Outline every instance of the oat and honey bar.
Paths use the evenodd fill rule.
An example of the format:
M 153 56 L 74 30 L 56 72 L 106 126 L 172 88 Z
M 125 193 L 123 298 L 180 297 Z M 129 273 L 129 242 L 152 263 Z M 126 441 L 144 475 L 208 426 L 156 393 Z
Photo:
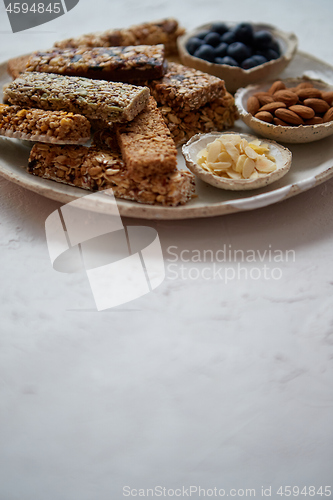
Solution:
M 224 81 L 219 78 L 197 70 L 175 63 L 169 63 L 167 71 L 163 78 L 145 83 L 150 89 L 151 95 L 156 99 L 159 104 L 163 104 L 175 109 L 187 111 L 200 108 L 207 103 L 215 99 L 223 97 L 226 92 Z
M 147 45 L 116 47 L 101 47 L 88 49 L 84 48 L 51 49 L 47 51 L 34 53 L 30 58 L 27 64 L 27 71 L 35 71 L 60 74 L 70 76 L 75 76 L 124 82 L 148 80 L 160 78 L 166 73 L 166 63 L 164 53 L 164 45 Z
M 147 106 L 133 121 L 125 124 L 116 125 L 116 131 L 119 145 L 121 150 L 122 156 L 131 175 L 135 179 L 140 179 L 149 175 L 158 174 L 164 174 L 172 172 L 177 168 L 177 151 L 169 130 L 165 123 L 161 114 L 157 108 L 156 101 L 151 97 Z
M 11 137 L 18 139 L 53 143 L 58 144 L 85 144 L 90 138 L 90 123 L 84 116 L 60 111 L 47 111 L 31 108 L 25 109 L 18 106 L 11 106 L 0 103 L 0 135 Z
M 149 98 L 149 89 L 145 87 L 139 87 L 118 82 L 109 82 L 102 80 L 93 80 L 86 78 L 65 76 L 48 73 L 26 72 L 7 86 L 4 90 L 4 96 L 11 104 L 48 110 L 64 111 L 82 114 L 88 118 L 124 122 L 131 120 L 147 105 Z
M 112 29 L 104 32 L 88 34 L 58 42 L 54 45 L 59 48 L 98 47 L 125 46 L 132 45 L 153 45 L 162 44 L 165 46 L 166 56 L 177 52 L 177 38 L 185 32 L 184 28 L 179 27 L 178 23 L 174 18 L 169 18 L 153 22 L 149 22 L 133 26 L 127 29 Z
M 234 98 L 228 91 L 223 97 L 213 100 L 200 108 L 189 112 L 181 110 L 179 111 L 165 105 L 160 105 L 158 109 L 161 113 L 171 133 L 171 135 L 177 147 L 185 143 L 193 136 L 198 133 L 207 133 L 213 131 L 221 131 L 233 127 L 235 121 L 238 117 L 237 109 L 235 105 Z
M 82 146 L 58 146 L 36 143 L 31 151 L 28 167 L 28 172 L 34 175 L 73 186 L 89 190 L 103 190 L 112 188 L 114 195 L 119 198 L 136 201 L 141 203 L 154 204 L 165 206 L 176 206 L 185 203 L 191 199 L 195 190 L 193 173 L 185 171 L 178 171 L 165 175 L 159 175 L 143 178 L 137 183 L 131 178 L 127 169 L 115 144 L 103 149 L 96 147 L 89 148 Z

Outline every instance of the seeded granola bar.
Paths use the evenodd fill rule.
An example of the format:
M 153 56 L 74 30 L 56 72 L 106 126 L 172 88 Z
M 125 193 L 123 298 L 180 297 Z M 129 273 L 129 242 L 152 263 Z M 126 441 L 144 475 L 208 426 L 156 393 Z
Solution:
M 147 105 L 149 97 L 149 89 L 145 87 L 139 87 L 118 82 L 109 82 L 102 80 L 93 80 L 86 78 L 65 76 L 46 73 L 26 72 L 4 88 L 4 98 L 12 104 L 49 110 L 62 110 L 81 114 L 89 118 L 123 122 L 131 120 Z
M 169 173 L 175 170 L 177 166 L 177 151 L 169 130 L 164 121 L 160 112 L 158 111 L 156 101 L 151 97 L 147 106 L 133 121 L 125 124 L 116 125 L 116 130 L 118 141 L 122 155 L 127 167 L 133 178 L 138 179 L 154 174 L 164 174 Z
M 36 143 L 31 150 L 28 167 L 28 172 L 34 175 L 73 186 L 89 190 L 103 190 L 112 188 L 114 195 L 119 198 L 150 204 L 159 204 L 165 206 L 173 206 L 184 204 L 191 199 L 194 193 L 194 176 L 188 171 L 178 171 L 165 175 L 157 175 L 144 178 L 137 182 L 132 179 L 127 168 L 122 160 L 116 145 L 109 142 L 109 146 L 103 149 L 96 147 L 89 148 L 82 146 L 59 146 Z
M 192 68 L 187 67 L 176 63 L 169 63 L 166 74 L 160 79 L 155 80 L 145 83 L 150 89 L 151 95 L 156 99 L 159 104 L 163 104 L 175 109 L 187 111 L 200 108 L 207 103 L 215 99 L 223 97 L 226 92 L 224 81 L 216 77 Z
M 27 64 L 27 71 L 34 71 L 61 74 L 71 76 L 79 76 L 88 78 L 127 82 L 134 80 L 139 81 L 160 78 L 166 73 L 166 63 L 164 55 L 164 45 L 146 45 L 119 47 L 101 47 L 88 49 L 84 48 L 51 49 L 47 51 L 34 53 L 30 58 Z
M 173 109 L 169 106 L 163 105 L 159 105 L 159 109 L 171 133 L 171 135 L 177 147 L 185 143 L 193 136 L 198 133 L 207 133 L 213 131 L 221 131 L 233 127 L 235 121 L 238 117 L 237 109 L 235 105 L 234 98 L 228 91 L 223 97 L 215 99 L 198 109 L 190 111 L 178 110 Z
M 83 116 L 71 113 L 67 113 L 62 111 L 46 111 L 32 108 L 26 109 L 16 106 L 11 106 L 0 103 L 0 135 L 16 138 L 16 139 L 55 143 L 60 144 L 83 144 L 90 139 L 90 122 Z
M 26 65 L 29 59 L 30 55 L 30 54 L 26 55 L 19 56 L 15 58 L 10 59 L 7 64 L 7 71 L 12 78 L 14 79 L 19 77 L 20 75 L 26 71 Z
M 151 45 L 164 44 L 166 55 L 177 53 L 177 38 L 186 31 L 178 26 L 178 22 L 172 18 L 162 20 L 133 26 L 127 29 L 114 29 L 99 33 L 93 33 L 80 36 L 76 38 L 72 38 L 55 43 L 55 47 L 62 48 L 93 47 L 106 47 L 117 46 L 140 45 Z

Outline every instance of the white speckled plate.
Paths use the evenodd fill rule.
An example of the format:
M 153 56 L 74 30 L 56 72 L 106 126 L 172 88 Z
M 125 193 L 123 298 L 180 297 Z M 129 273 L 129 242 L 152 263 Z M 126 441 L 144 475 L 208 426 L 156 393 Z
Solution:
M 170 207 L 150 206 L 122 200 L 118 200 L 117 204 L 121 215 L 125 216 L 148 219 L 181 219 L 214 216 L 264 207 L 283 200 L 309 189 L 333 177 L 333 140 L 329 137 L 313 143 L 286 145 L 292 151 L 293 157 L 292 165 L 288 174 L 278 181 L 265 187 L 252 191 L 235 192 L 218 189 L 197 179 L 197 197 L 185 205 L 178 207 Z M 36 193 L 63 203 L 82 198 L 82 209 L 86 204 L 84 197 L 88 192 L 80 189 L 60 184 L 33 176 L 27 173 L 25 169 L 29 155 L 30 148 L 28 143 L 23 143 L 14 139 L 0 138 L 0 174 L 10 180 Z M 288 78 L 306 75 L 311 78 L 321 79 L 333 85 L 333 67 L 305 53 L 298 53 L 285 71 L 281 74 L 281 78 Z M 106 211 L 112 201 L 106 197 L 103 201 L 97 199 L 94 205 L 89 204 L 89 209 L 101 212 Z M 11 80 L 6 72 L 6 62 L 0 66 L 0 86 Z M 250 129 L 239 120 L 233 130 L 247 133 L 251 133 Z M 185 168 L 185 161 L 179 149 L 178 163 L 179 168 Z

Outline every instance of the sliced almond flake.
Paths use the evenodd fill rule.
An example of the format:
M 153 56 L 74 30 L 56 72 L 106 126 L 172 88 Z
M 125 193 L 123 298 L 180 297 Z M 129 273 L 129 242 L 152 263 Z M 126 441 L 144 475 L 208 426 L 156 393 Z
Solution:
M 234 145 L 238 144 L 241 140 L 242 139 L 240 135 L 236 134 L 225 134 L 218 139 L 224 144 L 228 143 L 232 143 Z
M 245 149 L 248 145 L 249 144 L 247 140 L 243 138 L 240 142 L 239 145 L 239 149 L 241 153 L 244 153 L 245 151 Z
M 226 172 L 229 177 L 235 180 L 237 180 L 242 179 L 242 175 L 240 173 L 236 172 L 231 169 L 229 170 L 226 171 Z
M 260 155 L 265 154 L 269 152 L 269 148 L 267 147 L 262 146 L 258 146 L 251 144 L 249 144 L 249 148 L 250 146 L 254 151 Z
M 228 143 L 225 143 L 225 147 L 228 154 L 230 155 L 234 162 L 237 162 L 239 155 L 240 154 L 238 149 L 230 142 L 226 142 Z
M 261 142 L 261 140 L 257 139 L 252 140 L 249 144 L 250 146 L 251 144 L 256 146 L 260 146 Z
M 221 162 L 228 162 L 232 163 L 233 160 L 231 156 L 226 152 L 221 152 L 223 153 L 220 153 L 217 159 Z
M 249 178 L 254 171 L 256 166 L 256 165 L 255 161 L 249 158 L 246 158 L 246 159 L 243 166 L 242 176 L 247 179 Z
M 237 173 L 242 173 L 245 160 L 247 159 L 247 156 L 245 154 L 241 154 L 238 159 L 237 162 L 233 167 L 234 171 L 239 172 Z
M 250 159 L 255 160 L 258 158 L 258 154 L 254 151 L 254 149 L 249 146 L 248 145 L 245 149 L 245 153 Z
M 214 162 L 216 161 L 218 156 L 221 152 L 221 145 L 220 141 L 215 141 L 211 143 L 207 146 L 208 153 L 207 157 L 207 161 L 209 162 Z
M 211 169 L 216 170 L 225 170 L 231 167 L 231 162 L 217 162 L 213 163 L 208 163 L 208 167 Z
M 256 169 L 255 171 L 254 169 L 254 171 L 249 178 L 249 179 L 253 180 L 257 180 L 255 179 L 259 178 L 259 174 Z
M 274 162 L 263 156 L 262 156 L 257 159 L 255 166 L 258 171 L 264 173 L 269 173 L 273 171 L 277 168 Z

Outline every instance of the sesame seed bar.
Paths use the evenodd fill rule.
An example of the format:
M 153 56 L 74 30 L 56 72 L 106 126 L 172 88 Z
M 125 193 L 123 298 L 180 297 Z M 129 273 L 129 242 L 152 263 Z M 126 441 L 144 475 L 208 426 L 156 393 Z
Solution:
M 147 105 L 149 97 L 149 89 L 145 87 L 139 87 L 118 82 L 109 82 L 102 80 L 93 80 L 86 78 L 65 76 L 48 73 L 26 72 L 4 88 L 4 98 L 12 104 L 49 110 L 64 111 L 82 114 L 88 118 L 123 122 L 131 120 Z
M 51 49 L 47 51 L 34 53 L 30 58 L 27 64 L 27 71 L 34 71 L 61 74 L 71 76 L 79 76 L 88 78 L 127 82 L 134 80 L 139 81 L 160 78 L 166 73 L 166 63 L 164 53 L 164 45 L 146 45 L 119 47 L 101 47 L 88 49 L 84 48 Z
M 223 97 L 215 99 L 198 109 L 190 111 L 178 110 L 173 109 L 169 106 L 164 105 L 160 105 L 158 109 L 161 113 L 171 133 L 171 135 L 177 147 L 185 143 L 194 135 L 198 133 L 207 133 L 213 131 L 221 131 L 233 127 L 235 121 L 238 117 L 237 109 L 235 105 L 234 98 L 228 91 Z
M 158 175 L 144 178 L 137 182 L 132 179 L 122 159 L 116 145 L 109 142 L 109 147 L 100 148 L 96 147 L 88 148 L 84 146 L 59 146 L 36 143 L 31 150 L 28 167 L 28 172 L 34 175 L 88 190 L 103 190 L 112 188 L 114 195 L 119 198 L 135 201 L 141 203 L 154 204 L 166 206 L 176 206 L 185 203 L 190 200 L 194 193 L 194 176 L 188 171 L 178 171 L 165 175 Z
M 163 104 L 175 109 L 187 111 L 200 108 L 200 107 L 213 100 L 224 96 L 226 92 L 224 81 L 219 78 L 183 65 L 171 62 L 168 65 L 167 73 L 160 79 L 145 83 L 150 89 L 151 95 L 156 99 L 159 104 Z
M 160 20 L 133 26 L 127 29 L 113 29 L 98 33 L 93 33 L 80 36 L 76 38 L 72 38 L 55 43 L 55 47 L 61 48 L 96 47 L 127 46 L 132 45 L 151 45 L 164 44 L 166 55 L 177 53 L 177 38 L 185 32 L 184 28 L 179 27 L 178 22 L 172 18 Z
M 46 111 L 32 108 L 26 109 L 15 106 L 0 104 L 0 135 L 18 139 L 53 143 L 60 144 L 83 144 L 90 139 L 90 122 L 83 116 L 71 113 L 67 113 L 62 111 Z
M 125 124 L 116 125 L 116 129 L 117 137 L 123 158 L 129 171 L 134 179 L 140 179 L 149 175 L 170 173 L 176 169 L 177 165 L 177 151 L 169 130 L 165 123 L 161 114 L 157 108 L 156 101 L 151 97 L 147 106 L 133 121 Z

